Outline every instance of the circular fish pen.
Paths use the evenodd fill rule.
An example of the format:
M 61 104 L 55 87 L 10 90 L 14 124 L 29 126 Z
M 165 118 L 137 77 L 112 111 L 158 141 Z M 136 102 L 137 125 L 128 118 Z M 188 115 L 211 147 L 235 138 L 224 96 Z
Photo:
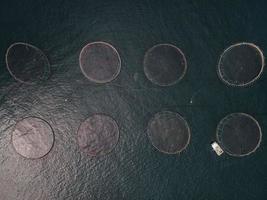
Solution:
M 162 112 L 160 112 L 154 115 L 154 117 L 149 121 L 147 129 L 147 133 L 150 140 L 152 144 L 155 148 L 161 152 L 168 154 L 176 154 L 181 152 L 186 149 L 190 141 L 191 133 L 190 134 L 190 129 L 186 120 L 177 113 L 166 111 Z
M 100 84 L 110 82 L 116 78 L 119 74 L 121 69 L 121 60 L 118 52 L 112 45 L 105 42 L 94 42 L 88 44 L 84 47 L 83 48 L 80 53 L 79 60 L 81 70 L 84 76 L 92 82 Z
M 184 76 L 186 72 L 187 68 L 187 62 L 185 56 L 181 50 L 177 47 L 173 45 L 169 44 L 159 44 L 154 46 L 146 52 L 144 59 L 144 72 L 148 80 L 149 80 L 153 83 L 160 86 L 170 86 L 175 84 L 179 82 Z
M 14 79 L 22 83 L 30 84 L 34 84 L 47 80 L 50 75 L 50 64 L 47 57 L 46 56 L 41 50 L 34 46 L 30 44 L 19 42 L 11 45 L 7 50 L 5 58 L 6 62 L 6 66 L 9 72 Z
M 253 83 L 258 79 L 259 79 L 263 71 L 264 67 L 264 57 L 263 53 L 260 48 L 255 45 L 251 43 L 239 43 L 230 46 L 221 54 L 218 65 L 218 75 L 221 80 L 226 84 L 232 86 L 236 86 L 240 87 L 249 85 Z
M 249 155 L 254 152 L 260 145 L 262 137 L 262 133 L 261 128 L 259 124 L 256 119 L 249 115 L 244 113 L 232 113 L 223 118 L 219 123 L 217 127 L 217 132 L 216 136 L 218 141 L 225 152 L 232 156 L 237 156 L 239 157 Z
M 48 154 L 52 148 L 54 143 L 54 133 L 50 125 L 44 120 L 40 118 L 34 117 L 27 117 L 16 123 L 12 136 L 12 142 L 15 149 L 17 153 L 26 158 L 33 159 L 41 158 Z
M 78 139 L 77 137 L 79 148 L 80 146 L 81 150 L 90 156 L 101 156 L 109 153 L 114 149 L 118 142 L 119 138 L 119 128 L 115 120 L 109 116 L 108 116 L 104 114 L 94 114 L 88 118 L 83 122 L 81 124 L 78 130 Z

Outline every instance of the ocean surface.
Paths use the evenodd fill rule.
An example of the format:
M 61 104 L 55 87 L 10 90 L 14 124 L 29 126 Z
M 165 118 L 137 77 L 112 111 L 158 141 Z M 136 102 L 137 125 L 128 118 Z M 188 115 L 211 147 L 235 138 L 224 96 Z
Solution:
M 267 1 L 227 0 L 223 1 L 207 0 L 164 0 L 160 1 L 144 0 L 105 0 L 92 1 L 88 0 L 31 0 L 25 1 L 3 0 L 0 4 L 0 200 L 226 200 L 265 200 L 267 195 L 267 151 L 266 147 L 267 121 L 267 80 L 266 69 L 260 79 L 250 86 L 242 88 L 229 87 L 220 81 L 216 72 L 219 58 L 224 49 L 233 44 L 240 42 L 251 42 L 259 46 L 263 52 L 267 52 Z M 263 133 L 263 138 L 259 149 L 249 156 L 240 158 L 231 157 L 226 154 L 219 157 L 212 151 L 210 143 L 216 139 L 216 125 L 226 115 L 234 112 L 245 112 L 256 118 L 261 126 Z M 183 80 L 172 87 L 159 87 L 148 81 L 143 72 L 143 60 L 146 50 L 159 43 L 170 43 L 180 48 L 185 54 L 189 68 Z M 47 81 L 38 85 L 26 85 L 15 81 L 8 73 L 5 62 L 5 54 L 8 47 L 15 42 L 24 42 L 32 44 L 43 50 L 50 62 L 52 74 Z M 191 141 L 186 150 L 177 155 L 169 155 L 161 153 L 151 145 L 146 133 L 147 123 L 154 114 L 163 110 L 177 112 L 187 120 L 191 130 Z M 118 144 L 112 152 L 104 156 L 91 158 L 80 151 L 76 140 L 77 130 L 81 122 L 94 113 L 105 113 L 114 117 L 120 128 L 120 136 Z M 44 119 L 54 128 L 55 144 L 50 153 L 42 159 L 32 160 L 23 158 L 15 152 L 11 142 L 12 130 L 17 121 L 28 116 L 36 116 Z M 119 52 L 122 62 L 121 72 L 116 80 L 104 85 L 93 85 L 83 75 L 79 67 L 79 54 L 83 46 L 93 41 L 104 41 L 113 45 Z

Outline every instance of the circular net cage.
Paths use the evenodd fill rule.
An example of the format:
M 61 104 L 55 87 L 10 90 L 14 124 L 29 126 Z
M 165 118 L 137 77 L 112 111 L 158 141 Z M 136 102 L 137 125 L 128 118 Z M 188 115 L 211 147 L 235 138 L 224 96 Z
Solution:
M 147 78 L 153 83 L 160 86 L 170 86 L 175 84 L 179 82 L 184 76 L 186 72 L 187 68 L 187 64 L 186 59 L 183 53 L 180 49 L 173 45 L 169 44 L 158 44 L 147 51 L 144 58 L 144 72 Z
M 148 122 L 147 132 L 148 136 L 152 144 L 155 148 L 161 152 L 169 154 L 176 154 L 182 152 L 188 146 L 190 139 L 190 130 L 188 124 L 183 117 L 182 117 L 177 113 L 166 111 L 158 113 Z
M 82 151 L 89 155 L 90 156 L 101 156 L 109 153 L 114 149 L 118 142 L 119 138 L 119 128 L 115 120 L 109 116 L 102 114 L 94 114 L 94 115 L 88 118 L 83 122 L 81 124 L 78 131 L 78 143 Z
M 88 44 L 84 47 L 80 53 L 79 61 L 81 70 L 85 77 L 91 81 L 91 82 L 98 83 L 105 83 L 109 82 L 113 80 L 119 75 L 121 68 L 121 60 L 118 51 L 111 45 L 107 43 L 103 42 L 94 42 Z
M 246 86 L 251 84 L 255 82 L 261 75 L 263 71 L 264 65 L 264 57 L 262 51 L 255 45 L 251 43 L 240 43 L 233 45 L 228 48 L 224 51 L 220 57 L 218 65 L 218 75 L 221 80 L 226 84 L 232 86 Z
M 26 43 L 13 43 L 8 49 L 6 53 L 6 65 L 9 72 L 12 76 L 13 78 L 22 83 L 31 84 L 36 84 L 43 81 L 48 79 L 50 75 L 50 65 L 48 59 L 45 54 L 41 50 L 34 46 Z
M 260 145 L 262 134 L 260 126 L 258 122 L 251 116 L 247 114 L 243 113 L 233 113 L 228 115 L 219 122 L 217 129 L 217 140 L 221 145 L 224 151 L 226 151 L 229 155 L 236 156 L 245 156 L 250 154 L 256 151 L 256 150 Z
M 54 134 L 52 129 L 50 125 L 44 120 L 39 118 L 33 117 L 29 117 L 23 119 L 16 124 L 12 135 L 12 142 L 15 149 L 17 153 L 26 158 L 35 159 L 44 157 L 45 155 L 49 153 L 53 146 L 54 142 Z

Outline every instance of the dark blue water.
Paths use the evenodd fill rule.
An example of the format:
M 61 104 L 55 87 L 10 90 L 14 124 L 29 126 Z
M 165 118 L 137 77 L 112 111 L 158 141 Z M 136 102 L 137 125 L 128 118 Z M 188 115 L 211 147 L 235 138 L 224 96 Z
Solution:
M 11 1 L 1 1 L 0 12 L 0 143 L 0 200 L 52 200 L 56 199 L 131 200 L 228 200 L 264 200 L 267 194 L 267 153 L 265 135 L 267 128 L 267 84 L 266 71 L 254 85 L 244 88 L 231 88 L 223 84 L 217 77 L 216 68 L 220 55 L 225 48 L 232 44 L 243 41 L 255 43 L 265 52 L 267 47 L 266 9 L 267 5 L 264 1 L 199 1 L 179 0 L 159 1 L 146 0 L 140 1 L 88 1 L 47 0 L 23 1 Z M 235 158 L 225 155 L 217 157 L 209 145 L 215 138 L 216 127 L 221 118 L 232 112 L 247 112 L 258 120 L 263 130 L 263 140 L 259 149 L 249 157 Z M 8 73 L 5 66 L 5 52 L 9 45 L 19 41 L 30 43 L 42 49 L 52 63 L 52 74 L 49 80 L 40 85 L 32 86 L 23 85 L 14 81 Z M 174 86 L 165 88 L 155 86 L 146 79 L 143 72 L 143 57 L 147 49 L 158 43 L 172 43 L 184 51 L 188 64 L 188 70 L 183 80 Z M 159 152 L 152 146 L 146 134 L 147 123 L 154 114 L 163 110 L 169 110 L 180 113 L 190 124 L 192 138 L 188 148 L 179 155 L 166 155 Z M 95 112 L 109 114 L 115 118 L 120 127 L 120 140 L 113 152 L 100 158 L 91 158 L 80 152 L 76 140 L 76 134 L 79 124 L 86 118 Z M 55 131 L 55 146 L 45 158 L 38 160 L 27 160 L 18 155 L 13 148 L 11 142 L 12 129 L 16 122 L 25 116 L 38 116 L 48 121 Z M 100 40 L 111 43 L 119 51 L 122 61 L 122 71 L 116 80 L 103 86 L 92 85 L 81 73 L 78 60 L 79 52 L 86 43 Z

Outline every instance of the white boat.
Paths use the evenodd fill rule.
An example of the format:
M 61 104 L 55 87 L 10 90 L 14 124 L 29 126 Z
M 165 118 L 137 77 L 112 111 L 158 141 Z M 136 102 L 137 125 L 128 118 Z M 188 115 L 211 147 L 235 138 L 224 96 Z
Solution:
M 218 156 L 222 155 L 224 152 L 217 142 L 212 142 L 211 145 L 213 149 L 216 153 Z

